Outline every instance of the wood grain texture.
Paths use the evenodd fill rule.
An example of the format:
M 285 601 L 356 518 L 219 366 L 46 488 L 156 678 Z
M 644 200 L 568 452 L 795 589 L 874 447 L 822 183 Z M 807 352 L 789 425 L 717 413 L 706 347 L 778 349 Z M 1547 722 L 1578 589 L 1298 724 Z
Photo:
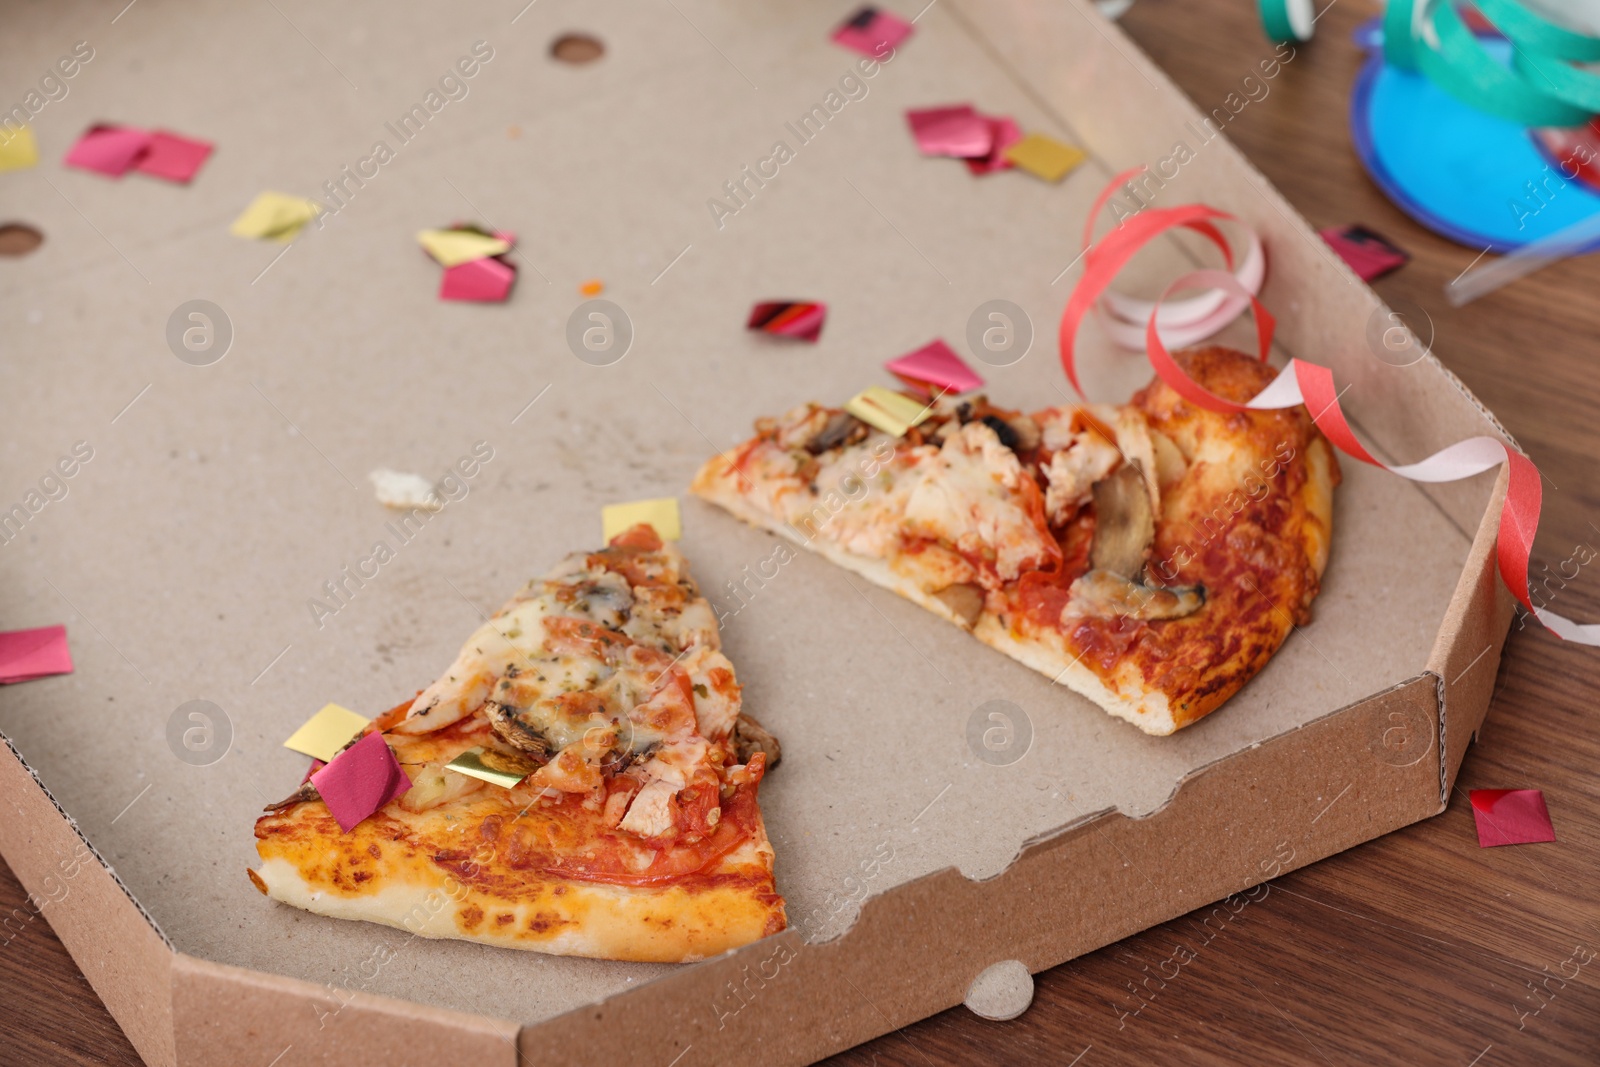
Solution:
M 1217 930 L 1202 932 L 1199 915 L 1177 920 L 1038 976 L 1034 1006 L 1012 1023 L 987 1023 L 958 1008 L 838 1056 L 841 1067 L 986 1063 L 1401 1064 L 1458 1067 L 1594 1063 L 1600 1043 L 1600 957 L 1564 982 L 1558 974 L 1577 946 L 1600 951 L 1600 889 L 1593 866 L 1600 849 L 1599 749 L 1593 695 L 1600 671 L 1598 654 L 1514 626 L 1489 716 L 1446 814 L 1284 877 Z M 1599 482 L 1592 457 L 1600 453 L 1600 396 L 1594 352 L 1600 335 L 1600 264 L 1591 259 L 1556 266 L 1468 307 L 1449 309 L 1441 291 L 1477 254 L 1431 236 L 1400 213 L 1367 180 L 1351 150 L 1345 114 L 1359 58 L 1350 31 L 1377 10 L 1372 0 L 1319 0 L 1318 35 L 1227 128 L 1229 135 L 1317 228 L 1361 221 L 1412 251 L 1414 262 L 1376 287 L 1497 415 L 1547 474 L 1544 520 L 1534 570 L 1566 560 L 1580 541 L 1600 546 Z M 136 1066 L 137 1057 L 48 928 L 48 916 L 32 913 L 11 873 L 0 864 L 0 960 L 0 1064 Z M 1124 27 L 1205 110 L 1216 107 L 1271 50 L 1257 27 L 1253 0 L 1138 0 Z M 1532 786 L 1544 789 L 1559 837 L 1556 843 L 1486 850 L 1477 847 L 1466 790 Z M 1587 567 L 1559 592 L 1553 607 L 1580 618 L 1600 618 L 1600 579 Z M 1195 953 L 1180 969 L 1169 961 L 1180 943 Z
M 32 904 L 8 867 L 0 860 L 0 1065 L 38 1065 L 42 1067 L 139 1067 L 142 1061 L 48 925 L 49 903 L 41 909 Z

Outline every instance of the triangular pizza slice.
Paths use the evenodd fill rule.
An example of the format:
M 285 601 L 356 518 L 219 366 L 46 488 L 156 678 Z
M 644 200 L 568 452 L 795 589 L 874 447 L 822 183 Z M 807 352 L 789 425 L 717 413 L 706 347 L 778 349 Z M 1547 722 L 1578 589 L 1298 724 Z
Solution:
M 1027 413 L 995 407 L 982 396 L 923 404 L 892 393 L 890 417 L 869 425 L 871 406 L 803 404 L 779 418 L 758 419 L 754 438 L 703 465 L 691 490 L 755 525 L 780 534 L 972 631 L 982 641 L 1066 685 L 1150 734 L 1169 734 L 1213 711 L 1261 669 L 1295 626 L 1307 622 L 1328 557 L 1338 467 L 1331 449 L 1303 408 L 1222 415 L 1190 405 L 1167 384 L 1155 379 L 1123 406 L 1073 404 Z M 1176 354 L 1190 375 L 1216 394 L 1243 403 L 1273 379 L 1273 368 L 1229 348 L 1209 347 Z
M 711 956 L 785 928 L 784 902 L 775 889 L 772 852 L 757 802 L 758 784 L 779 759 L 777 741 L 741 710 L 740 688 L 730 661 L 720 652 L 716 620 L 677 550 L 647 526 L 635 526 L 599 551 L 576 554 L 528 585 L 471 636 L 445 674 L 417 696 L 384 713 L 294 794 L 258 820 L 256 886 L 275 899 L 323 915 L 385 923 L 427 937 L 449 937 L 549 953 L 641 961 L 680 962 Z

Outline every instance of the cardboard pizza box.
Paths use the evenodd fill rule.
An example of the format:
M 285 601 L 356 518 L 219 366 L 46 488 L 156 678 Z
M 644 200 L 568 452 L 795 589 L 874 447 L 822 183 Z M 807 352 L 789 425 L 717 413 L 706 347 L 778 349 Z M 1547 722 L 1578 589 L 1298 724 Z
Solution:
M 46 234 L 38 252 L 0 265 L 13 323 L 5 337 L 8 493 L 20 494 L 82 440 L 94 453 L 0 549 L 0 616 L 9 628 L 67 622 L 77 672 L 0 690 L 0 850 L 148 1063 L 518 1062 L 805 1063 L 964 1001 L 978 975 L 1014 960 L 1033 973 L 1438 812 L 1487 705 L 1512 606 L 1492 567 L 1502 485 L 1490 477 L 1431 487 L 1344 462 L 1330 564 L 1314 617 L 1225 709 L 1170 738 L 1147 737 L 912 605 L 805 554 L 775 565 L 776 540 L 687 498 L 683 547 L 718 614 L 751 711 L 784 740 L 785 760 L 761 791 L 792 926 L 782 934 L 693 966 L 635 965 L 504 951 L 306 914 L 263 899 L 249 883 L 255 815 L 299 780 L 306 763 L 280 742 L 329 700 L 375 715 L 432 680 L 485 612 L 569 551 L 596 544 L 603 504 L 674 494 L 757 416 L 890 383 L 880 363 L 942 335 L 958 349 L 991 300 L 1016 306 L 1017 350 L 975 363 L 996 403 L 1028 408 L 1070 399 L 1052 343 L 1091 200 L 1112 174 L 1144 162 L 1152 174 L 1118 209 L 1204 201 L 1246 220 L 1265 238 L 1280 351 L 1332 367 L 1358 431 L 1380 457 L 1403 462 L 1498 426 L 1225 139 L 1226 102 L 1192 103 L 1089 3 L 953 0 L 929 6 L 892 57 L 869 71 L 828 38 L 849 5 L 543 1 L 519 12 L 364 5 L 333 10 L 140 5 L 112 25 L 87 6 L 20 12 L 0 46 L 8 70 L 46 70 L 87 34 L 94 53 L 33 118 L 42 164 L 6 176 L 7 210 Z M 961 101 L 1084 148 L 1092 158 L 1058 185 L 918 156 L 903 111 Z M 54 161 L 96 120 L 166 127 L 219 145 L 191 186 L 65 170 Z M 519 277 L 508 304 L 443 303 L 413 233 L 461 219 L 517 232 Z M 379 466 L 443 475 L 482 442 L 493 452 L 425 525 L 396 531 L 365 480 Z M 262 189 L 321 198 L 329 210 L 290 246 L 238 239 L 227 226 Z M 785 346 L 741 328 L 750 304 L 775 297 L 829 302 L 821 343 Z M 1150 376 L 1143 358 L 1113 349 L 1090 323 L 1080 357 L 1090 398 L 1119 402 Z M 1146 250 L 1120 284 L 1143 293 L 1202 261 L 1199 247 L 1174 239 Z M 595 276 L 621 341 L 601 359 L 568 338 Z M 575 31 L 601 41 L 604 57 L 583 65 L 551 58 L 552 40 Z M 192 300 L 210 301 L 215 338 L 183 346 Z M 1252 76 L 1270 80 L 1293 55 L 1263 44 Z M 380 540 L 393 557 L 349 580 Z

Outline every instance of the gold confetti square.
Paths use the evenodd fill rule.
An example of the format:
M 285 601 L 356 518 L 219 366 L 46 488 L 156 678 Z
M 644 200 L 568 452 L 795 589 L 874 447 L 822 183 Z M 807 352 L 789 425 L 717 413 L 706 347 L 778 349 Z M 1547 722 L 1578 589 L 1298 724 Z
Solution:
M 326 762 L 331 761 L 346 744 L 368 725 L 370 720 L 337 704 L 328 703 L 284 742 L 284 747 Z
M 0 128 L 0 171 L 5 171 L 30 168 L 36 165 L 38 161 L 37 147 L 31 128 L 26 125 L 18 126 L 14 131 Z
M 466 230 L 424 230 L 418 232 L 417 239 L 424 249 L 442 266 L 448 268 L 464 263 L 505 253 L 512 247 L 504 240 Z
M 259 194 L 230 226 L 230 232 L 239 237 L 266 239 L 286 243 L 291 242 L 304 225 L 317 217 L 322 207 L 314 200 L 268 191 Z
M 899 437 L 932 415 L 932 407 L 881 386 L 870 386 L 846 403 L 845 410 L 859 419 L 887 434 Z
M 514 787 L 526 777 L 525 773 L 497 768 L 484 762 L 485 750 L 481 747 L 467 750 L 446 764 L 447 769 L 508 789 Z
M 1004 151 L 1005 159 L 1017 167 L 1045 181 L 1057 182 L 1083 162 L 1087 157 L 1083 151 L 1042 134 L 1028 135 Z
M 678 540 L 682 538 L 681 518 L 677 498 L 663 498 L 608 505 L 602 509 L 603 540 L 608 543 L 616 536 L 639 523 L 650 525 L 663 540 Z

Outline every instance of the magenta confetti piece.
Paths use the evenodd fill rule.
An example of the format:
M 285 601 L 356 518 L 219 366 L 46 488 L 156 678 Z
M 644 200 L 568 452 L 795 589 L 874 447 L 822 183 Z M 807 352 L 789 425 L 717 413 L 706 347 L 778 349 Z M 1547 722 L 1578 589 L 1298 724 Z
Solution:
M 374 732 L 367 735 L 311 775 L 311 781 L 331 813 L 344 831 L 348 832 L 385 805 L 401 796 L 411 788 L 411 783 L 381 734 Z
M 836 29 L 831 38 L 835 42 L 870 57 L 880 59 L 912 34 L 913 24 L 891 13 L 867 5 L 858 11 Z
M 936 340 L 920 348 L 886 363 L 886 368 L 915 390 L 927 395 L 934 391 L 942 393 L 960 393 L 981 387 L 985 383 L 943 340 Z
M 10 684 L 55 675 L 71 673 L 74 668 L 68 645 L 65 626 L 55 625 L 41 628 L 0 633 L 0 684 Z
M 969 105 L 954 105 L 944 107 L 907 111 L 907 116 L 914 138 L 923 154 L 933 156 L 951 156 L 961 158 L 981 158 L 990 155 L 994 144 L 994 133 L 988 120 L 979 114 Z
M 444 270 L 438 295 L 441 300 L 481 302 L 498 302 L 506 300 L 516 277 L 516 269 L 494 256 L 460 264 Z
M 137 128 L 102 124 L 93 126 L 82 135 L 69 151 L 64 160 L 65 165 L 93 171 L 113 177 L 121 177 L 150 149 L 151 135 Z
M 1389 273 L 1409 262 L 1410 255 L 1376 232 L 1359 225 L 1322 229 L 1319 236 L 1365 281 L 1370 281 Z
M 158 130 L 150 132 L 148 149 L 133 168 L 139 172 L 179 183 L 189 183 L 214 149 L 213 144 Z
M 1505 790 L 1491 789 L 1473 789 L 1470 796 L 1480 847 L 1484 847 L 1556 841 L 1555 834 L 1542 791 L 1534 789 Z
M 747 328 L 775 335 L 816 342 L 826 319 L 826 304 L 806 302 L 763 302 L 753 306 L 747 324 Z
M 1014 166 L 1005 156 L 1005 150 L 1022 140 L 1023 135 L 1018 124 L 1010 117 L 982 116 L 990 127 L 992 138 L 992 147 L 987 156 L 965 159 L 966 164 L 973 175 L 982 175 L 1010 169 Z

